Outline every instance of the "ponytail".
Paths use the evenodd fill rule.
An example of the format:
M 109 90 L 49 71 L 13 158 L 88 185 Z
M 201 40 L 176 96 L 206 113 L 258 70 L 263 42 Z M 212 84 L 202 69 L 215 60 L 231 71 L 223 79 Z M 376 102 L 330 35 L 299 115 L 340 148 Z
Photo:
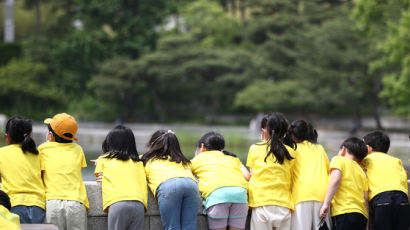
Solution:
M 274 155 L 276 159 L 275 162 L 278 162 L 279 164 L 283 164 L 285 157 L 287 160 L 291 160 L 294 159 L 290 154 L 289 152 L 278 136 L 277 136 L 273 131 L 269 140 L 270 142 L 269 150 L 264 160 L 266 163 L 267 158 L 272 154 Z
M 230 156 L 235 157 L 237 158 L 237 154 L 236 156 L 235 154 L 225 150 L 222 150 L 220 151 L 226 155 Z
M 288 144 L 290 147 L 295 148 L 295 146 L 292 141 L 289 140 L 289 137 L 285 137 L 288 130 L 288 123 L 283 114 L 279 113 L 271 113 L 267 118 L 266 127 L 265 127 L 270 135 L 268 142 L 271 146 L 268 146 L 268 152 L 264 159 L 265 163 L 267 159 L 271 154 L 275 156 L 276 160 L 274 161 L 278 163 L 282 165 L 285 159 L 290 160 L 294 159 L 290 154 L 284 144 Z M 286 143 L 285 140 L 283 140 L 286 139 Z
M 6 125 L 6 130 L 5 130 L 8 135 L 10 139 L 12 144 L 20 144 L 23 152 L 25 153 L 28 152 L 35 154 L 36 154 L 40 153 L 38 151 L 35 143 L 31 136 L 32 130 L 32 121 L 28 119 L 26 119 L 20 116 L 16 116 L 9 119 Z

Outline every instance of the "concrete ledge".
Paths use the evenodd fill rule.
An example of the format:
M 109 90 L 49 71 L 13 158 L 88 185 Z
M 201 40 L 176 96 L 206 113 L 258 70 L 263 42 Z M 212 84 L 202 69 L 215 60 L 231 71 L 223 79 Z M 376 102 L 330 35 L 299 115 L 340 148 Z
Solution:
M 107 214 L 103 212 L 102 207 L 102 190 L 101 186 L 95 182 L 86 181 L 85 184 L 90 205 L 88 212 L 88 230 L 108 230 Z M 156 230 L 163 229 L 160 216 L 159 209 L 158 205 L 149 189 L 148 204 L 148 210 L 145 214 L 144 225 L 144 230 Z M 197 221 L 198 225 L 198 229 L 208 229 L 207 218 L 206 216 L 202 214 L 203 209 L 201 200 L 197 200 L 200 202 L 200 208 L 198 212 Z
M 90 208 L 88 211 L 88 230 L 107 230 L 107 215 L 102 210 L 102 193 L 101 186 L 94 182 L 86 181 L 88 182 L 84 182 L 87 190 L 87 193 L 90 204 Z M 144 226 L 144 230 L 156 230 L 163 229 L 160 217 L 158 204 L 149 189 L 148 206 L 148 210 L 145 214 Z M 199 200 L 200 204 L 200 208 L 198 212 L 197 221 L 198 225 L 198 229 L 208 229 L 207 217 L 202 214 L 203 208 L 201 199 Z M 248 215 L 246 229 L 250 229 L 250 215 Z M 408 180 L 408 185 L 410 188 L 410 180 Z

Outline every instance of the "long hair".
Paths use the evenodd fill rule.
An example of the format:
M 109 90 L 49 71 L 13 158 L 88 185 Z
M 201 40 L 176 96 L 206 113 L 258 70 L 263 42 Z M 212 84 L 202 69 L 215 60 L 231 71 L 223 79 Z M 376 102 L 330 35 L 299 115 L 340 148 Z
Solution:
M 275 162 L 283 164 L 285 158 L 289 160 L 293 159 L 293 158 L 288 151 L 285 146 L 284 139 L 287 132 L 288 127 L 288 123 L 283 114 L 279 113 L 271 113 L 267 118 L 266 127 L 265 127 L 269 135 L 268 143 L 271 145 L 267 147 L 269 149 L 266 156 L 264 160 L 265 162 L 269 155 L 274 155 L 276 159 Z M 296 148 L 293 142 L 289 140 L 289 147 Z
M 318 133 L 317 132 L 310 123 L 304 120 L 297 120 L 293 122 L 292 123 L 288 129 L 288 135 L 291 136 L 293 135 L 295 137 L 301 142 L 306 140 L 312 143 L 317 144 Z
M 165 160 L 169 159 L 172 162 L 181 163 L 185 166 L 189 166 L 190 162 L 183 154 L 180 148 L 180 145 L 178 139 L 174 133 L 170 130 L 166 131 L 167 130 L 158 130 L 152 135 L 147 145 L 148 151 L 143 155 L 142 159 L 145 165 L 149 160 L 160 159 Z
M 134 136 L 133 132 L 128 128 L 122 125 L 118 125 L 113 129 L 109 132 L 102 144 L 102 148 L 103 152 L 109 154 L 104 158 L 113 158 L 124 161 L 131 159 L 134 161 L 139 161 L 139 159 Z
M 28 119 L 26 119 L 20 116 L 14 116 L 7 121 L 5 131 L 6 133 L 9 137 L 12 144 L 20 144 L 23 152 L 25 153 L 28 152 L 35 154 L 39 154 L 35 143 L 31 136 L 32 132 L 32 121 Z
M 201 144 L 203 144 L 205 148 L 209 151 L 215 150 L 220 151 L 226 155 L 234 157 L 238 157 L 236 155 L 232 153 L 225 150 L 224 151 L 225 146 L 225 142 L 224 138 L 221 134 L 214 132 L 209 132 L 205 134 L 204 134 L 198 141 L 196 145 L 197 149 L 201 147 Z

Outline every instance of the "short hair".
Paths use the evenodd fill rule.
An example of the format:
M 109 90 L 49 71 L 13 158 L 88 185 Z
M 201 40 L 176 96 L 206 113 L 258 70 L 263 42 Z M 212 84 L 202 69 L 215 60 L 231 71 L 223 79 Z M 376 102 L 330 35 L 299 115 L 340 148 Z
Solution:
M 50 124 L 47 124 L 48 130 L 52 132 L 53 136 L 54 136 L 55 142 L 60 143 L 70 143 L 74 142 L 72 140 L 68 140 L 61 137 L 56 134 L 52 128 Z M 71 135 L 71 136 L 73 135 L 69 134 L 67 135 Z
M 10 211 L 11 209 L 11 204 L 9 196 L 4 191 L 0 190 L 0 205 L 2 205 Z
M 364 141 L 363 141 L 356 137 L 351 137 L 347 139 L 341 144 L 341 148 L 344 147 L 348 150 L 348 152 L 356 157 L 359 161 L 359 162 L 363 160 L 366 157 L 367 153 L 367 147 Z
M 109 154 L 105 158 L 113 159 L 113 158 L 124 161 L 131 159 L 134 161 L 139 161 L 138 151 L 137 150 L 135 141 L 135 137 L 132 130 L 122 125 L 118 125 L 111 130 L 106 137 L 102 145 L 102 149 L 104 153 Z
M 388 136 L 382 132 L 380 131 L 374 131 L 367 134 L 363 137 L 364 142 L 371 147 L 372 147 L 373 151 L 387 153 L 389 149 L 390 145 L 390 140 Z

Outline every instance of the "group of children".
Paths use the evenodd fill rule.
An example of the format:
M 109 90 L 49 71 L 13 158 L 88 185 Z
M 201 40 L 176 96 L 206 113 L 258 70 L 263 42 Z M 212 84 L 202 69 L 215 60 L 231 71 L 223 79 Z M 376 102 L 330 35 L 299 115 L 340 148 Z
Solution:
M 148 187 L 157 201 L 164 229 L 197 229 L 197 214 L 201 195 L 209 229 L 244 229 L 249 207 L 252 211 L 250 225 L 253 230 L 317 229 L 318 225 L 325 223 L 326 228 L 339 230 L 372 229 L 387 229 L 408 230 L 410 225 L 410 209 L 408 195 L 407 175 L 400 160 L 386 154 L 390 145 L 389 137 L 378 131 L 367 134 L 362 140 L 354 137 L 346 139 L 341 145 L 339 153 L 330 163 L 323 147 L 317 143 L 318 134 L 311 124 L 301 119 L 290 124 L 281 113 L 270 113 L 261 120 L 261 141 L 250 147 L 246 163 L 250 172 L 233 153 L 226 151 L 224 137 L 218 133 L 208 132 L 197 141 L 195 157 L 191 160 L 187 159 L 182 152 L 176 135 L 170 130 L 157 130 L 147 143 L 147 151 L 140 156 L 137 150 L 133 133 L 129 128 L 119 125 L 110 131 L 102 144 L 103 153 L 96 161 L 95 176 L 102 187 L 103 211 L 108 213 L 108 229 L 144 229 L 144 214 L 147 210 Z M 58 114 L 44 121 L 48 128 L 47 141 L 37 148 L 31 137 L 31 121 L 20 117 L 13 117 L 7 123 L 5 133 L 7 146 L 0 149 L 0 170 L 4 194 L 0 192 L 0 218 L 7 219 L 9 224 L 18 223 L 52 223 L 62 229 L 87 229 L 88 200 L 80 169 L 87 166 L 81 146 L 73 143 L 78 127 L 74 118 L 67 114 Z

